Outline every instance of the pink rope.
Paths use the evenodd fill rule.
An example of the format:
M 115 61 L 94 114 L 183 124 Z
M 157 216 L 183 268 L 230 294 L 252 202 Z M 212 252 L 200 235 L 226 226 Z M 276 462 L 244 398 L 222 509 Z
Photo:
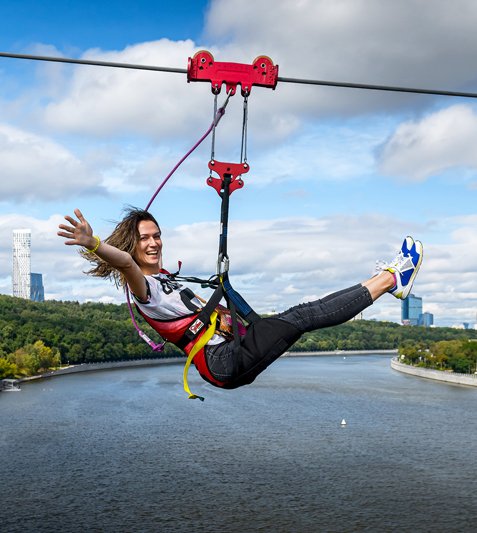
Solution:
M 126 285 L 126 294 L 127 304 L 130 316 L 133 324 L 139 336 L 151 347 L 153 351 L 157 351 L 159 352 L 163 351 L 164 346 L 165 342 L 158 344 L 154 343 L 139 327 L 135 319 L 129 295 L 129 290 Z
M 219 108 L 211 124 L 207 130 L 202 136 L 194 145 L 180 160 L 174 167 L 162 182 L 157 189 L 146 206 L 145 211 L 148 211 L 150 207 L 159 193 L 168 181 L 180 166 L 201 144 L 218 124 L 225 111 L 226 104 L 220 108 Z M 163 350 L 165 342 L 158 344 L 154 343 L 139 327 L 135 319 L 129 295 L 129 289 L 126 284 L 126 296 L 128 309 L 134 327 L 141 338 L 151 347 L 153 351 L 159 352 Z
M 180 160 L 174 167 L 159 186 L 151 198 L 144 211 L 148 211 L 151 205 L 155 199 L 158 194 L 176 171 L 180 166 L 200 145 L 207 137 L 211 132 L 215 126 L 217 126 L 221 118 L 225 112 L 225 108 L 221 107 L 218 111 L 211 124 L 207 130 L 204 134 L 195 144 Z

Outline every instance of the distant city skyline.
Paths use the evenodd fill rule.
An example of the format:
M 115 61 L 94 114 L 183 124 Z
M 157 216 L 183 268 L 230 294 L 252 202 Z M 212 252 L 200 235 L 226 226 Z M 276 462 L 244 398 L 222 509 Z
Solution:
M 423 312 L 423 298 L 412 293 L 405 299 L 401 303 L 401 324 L 407 326 L 415 326 L 434 327 L 434 314 L 427 311 Z M 477 314 L 475 322 L 465 321 L 451 325 L 450 327 L 455 328 L 469 329 L 472 328 L 477 329 Z

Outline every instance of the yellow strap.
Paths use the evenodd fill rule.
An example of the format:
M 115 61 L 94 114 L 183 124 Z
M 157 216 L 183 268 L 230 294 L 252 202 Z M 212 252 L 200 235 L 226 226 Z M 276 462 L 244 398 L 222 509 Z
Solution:
M 210 320 L 211 322 L 204 334 L 201 336 L 191 349 L 184 367 L 183 376 L 183 384 L 185 392 L 189 394 L 189 399 L 200 399 L 201 401 L 205 401 L 203 397 L 191 393 L 188 383 L 187 376 L 189 368 L 195 356 L 199 351 L 199 350 L 205 346 L 215 333 L 217 316 L 217 311 L 214 311 L 211 315 Z

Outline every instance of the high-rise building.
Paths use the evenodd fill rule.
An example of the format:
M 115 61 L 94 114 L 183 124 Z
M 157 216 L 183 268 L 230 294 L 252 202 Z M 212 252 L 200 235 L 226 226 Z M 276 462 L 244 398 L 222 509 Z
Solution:
M 18 229 L 13 231 L 13 274 L 12 278 L 13 292 L 13 296 L 28 299 L 30 299 L 31 293 L 30 285 L 31 283 L 30 275 L 31 271 L 31 258 L 30 254 L 31 242 L 31 229 Z
M 420 315 L 422 315 L 422 297 L 417 297 L 413 294 L 409 294 L 407 298 L 402 301 L 401 308 L 401 317 L 402 323 L 415 326 L 419 324 Z
M 31 273 L 30 294 L 30 299 L 34 301 L 43 302 L 44 300 L 44 289 L 42 279 L 42 273 Z
M 429 312 L 425 312 L 420 315 L 418 325 L 426 327 L 431 327 L 433 324 L 433 314 Z

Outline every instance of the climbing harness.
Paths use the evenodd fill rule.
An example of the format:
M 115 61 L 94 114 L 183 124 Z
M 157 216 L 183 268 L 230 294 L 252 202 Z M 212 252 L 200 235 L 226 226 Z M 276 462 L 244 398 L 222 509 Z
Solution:
M 187 356 L 183 374 L 184 389 L 190 399 L 205 399 L 190 391 L 187 378 L 189 368 L 194 359 L 204 348 L 216 332 L 219 302 L 224 299 L 229 310 L 235 351 L 240 349 L 240 336 L 243 331 L 243 322 L 250 324 L 258 321 L 260 317 L 233 287 L 229 279 L 229 267 L 230 261 L 227 248 L 230 194 L 244 186 L 242 176 L 250 171 L 247 159 L 248 99 L 253 85 L 275 88 L 277 83 L 278 69 L 269 57 L 261 56 L 250 65 L 233 63 L 215 62 L 211 54 L 202 50 L 189 59 L 188 72 L 188 81 L 210 81 L 214 100 L 213 120 L 206 132 L 175 166 L 158 187 L 144 210 L 148 211 L 160 191 L 186 158 L 212 133 L 211 156 L 208 164 L 209 174 L 206 183 L 215 190 L 221 199 L 219 244 L 218 251 L 216 274 L 207 280 L 191 277 L 179 276 L 180 268 L 176 274 L 165 274 L 171 279 L 199 283 L 203 286 L 213 288 L 214 292 L 201 310 L 187 317 L 177 319 L 175 327 L 167 329 L 163 322 L 149 318 L 142 314 L 146 320 L 166 341 L 160 344 L 154 343 L 139 327 L 135 319 L 127 288 L 126 293 L 129 311 L 133 324 L 141 338 L 155 351 L 161 351 L 168 339 L 185 351 Z M 215 155 L 216 129 L 223 115 L 231 97 L 235 94 L 239 83 L 243 100 L 243 110 L 240 163 L 217 161 Z M 224 104 L 218 109 L 218 97 L 225 82 L 226 88 L 226 98 Z M 176 332 L 185 322 L 186 326 L 178 339 Z

